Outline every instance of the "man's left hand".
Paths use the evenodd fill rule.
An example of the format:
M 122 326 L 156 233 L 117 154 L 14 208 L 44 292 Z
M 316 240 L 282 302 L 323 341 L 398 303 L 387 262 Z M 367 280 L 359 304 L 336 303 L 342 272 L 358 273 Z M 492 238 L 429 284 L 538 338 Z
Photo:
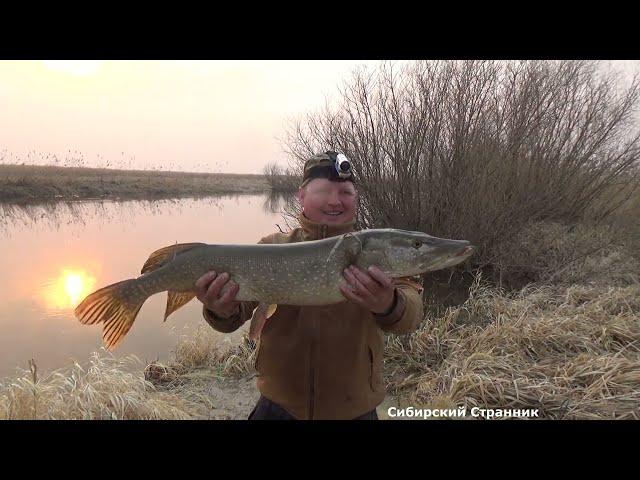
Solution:
M 345 269 L 343 273 L 347 283 L 340 286 L 340 290 L 346 298 L 366 308 L 372 312 L 378 314 L 387 314 L 393 305 L 395 293 L 395 287 L 392 282 L 392 279 L 376 266 L 370 266 L 367 273 L 363 271 L 353 264 Z

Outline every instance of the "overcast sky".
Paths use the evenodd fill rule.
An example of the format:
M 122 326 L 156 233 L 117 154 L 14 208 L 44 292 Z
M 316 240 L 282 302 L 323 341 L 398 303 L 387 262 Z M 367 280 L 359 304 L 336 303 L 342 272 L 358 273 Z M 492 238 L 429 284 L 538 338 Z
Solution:
M 286 157 L 277 138 L 283 137 L 287 120 L 322 107 L 326 97 L 335 98 L 338 87 L 359 64 L 374 69 L 380 61 L 90 61 L 82 62 L 0 61 L 0 159 L 5 163 L 53 163 L 54 153 L 60 164 L 81 158 L 86 166 L 103 166 L 108 162 L 115 167 L 130 165 L 134 168 L 149 168 L 161 166 L 163 170 L 214 171 L 232 173 L 261 173 L 264 165 L 274 161 L 286 166 Z M 640 61 L 611 62 L 628 73 L 640 70 Z

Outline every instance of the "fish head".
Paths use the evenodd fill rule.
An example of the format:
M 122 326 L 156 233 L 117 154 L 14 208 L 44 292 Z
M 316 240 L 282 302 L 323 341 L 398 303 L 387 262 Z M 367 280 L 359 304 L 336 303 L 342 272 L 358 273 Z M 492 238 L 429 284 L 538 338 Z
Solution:
M 453 240 L 434 237 L 422 232 L 409 231 L 394 229 L 379 229 L 375 230 L 363 231 L 362 250 L 359 256 L 359 262 L 364 269 L 370 265 L 376 265 L 392 277 L 409 276 L 442 269 L 454 266 L 467 260 L 475 251 L 475 247 L 465 240 Z

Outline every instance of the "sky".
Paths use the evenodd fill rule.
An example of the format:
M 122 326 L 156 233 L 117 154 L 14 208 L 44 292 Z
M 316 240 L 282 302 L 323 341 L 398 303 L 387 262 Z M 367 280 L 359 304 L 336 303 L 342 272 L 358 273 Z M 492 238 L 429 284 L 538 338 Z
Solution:
M 305 114 L 320 109 L 327 99 L 337 98 L 339 85 L 348 78 L 356 67 L 376 68 L 381 61 L 267 61 L 129 61 L 0 61 L 0 163 L 57 164 L 128 168 L 160 168 L 164 170 L 200 171 L 231 173 L 261 173 L 265 165 L 274 162 L 286 167 L 288 160 L 281 142 L 288 122 Z M 640 61 L 612 62 L 612 66 L 629 73 L 640 70 Z
M 338 86 L 359 65 L 377 66 L 380 61 L 129 61 L 0 61 L 0 157 L 8 164 L 10 159 L 19 158 L 26 163 L 51 163 L 54 153 L 60 162 L 82 158 L 87 166 L 128 165 L 138 168 L 160 167 L 164 170 L 215 171 L 230 173 L 261 173 L 266 163 L 275 162 L 285 166 L 288 160 L 278 139 L 284 137 L 285 126 L 290 119 L 322 107 L 326 97 L 336 96 Z

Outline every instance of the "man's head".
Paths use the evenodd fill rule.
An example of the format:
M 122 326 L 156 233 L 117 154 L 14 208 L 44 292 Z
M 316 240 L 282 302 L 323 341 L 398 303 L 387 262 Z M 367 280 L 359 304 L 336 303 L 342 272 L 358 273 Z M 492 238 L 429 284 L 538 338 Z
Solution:
M 313 222 L 338 224 L 354 220 L 357 206 L 357 191 L 353 182 L 353 176 L 350 163 L 344 155 L 332 151 L 312 156 L 305 164 L 303 182 L 298 192 L 298 197 L 300 201 L 304 215 Z

